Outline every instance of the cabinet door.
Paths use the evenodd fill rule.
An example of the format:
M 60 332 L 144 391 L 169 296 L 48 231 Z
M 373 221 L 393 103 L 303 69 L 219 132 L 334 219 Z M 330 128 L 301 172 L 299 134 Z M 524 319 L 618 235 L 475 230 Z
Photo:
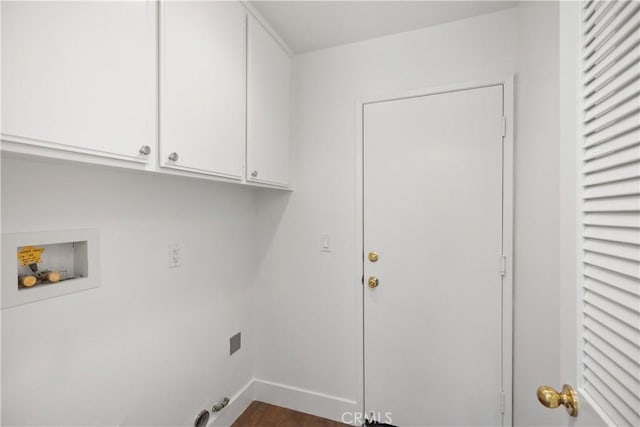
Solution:
M 143 146 L 155 147 L 156 133 L 156 5 L 152 2 L 44 2 L 2 1 L 2 139 L 17 147 L 35 146 L 146 163 L 148 156 L 139 154 Z
M 247 167 L 247 180 L 250 181 L 285 186 L 289 185 L 290 163 L 290 107 L 291 85 L 291 61 L 288 55 L 255 18 L 250 16 L 248 20 L 248 62 Z
M 162 166 L 238 179 L 242 179 L 244 162 L 246 98 L 246 12 L 239 2 L 163 2 L 160 7 L 160 162 Z

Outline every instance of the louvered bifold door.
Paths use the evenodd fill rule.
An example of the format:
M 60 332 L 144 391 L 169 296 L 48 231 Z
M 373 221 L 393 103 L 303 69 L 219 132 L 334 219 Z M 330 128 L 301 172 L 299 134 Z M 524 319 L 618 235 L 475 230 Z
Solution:
M 583 339 L 581 373 L 583 389 L 616 426 L 640 426 L 640 2 L 622 1 L 592 1 L 583 4 L 582 41 L 583 89 L 583 134 L 582 193 L 584 218 L 583 237 Z

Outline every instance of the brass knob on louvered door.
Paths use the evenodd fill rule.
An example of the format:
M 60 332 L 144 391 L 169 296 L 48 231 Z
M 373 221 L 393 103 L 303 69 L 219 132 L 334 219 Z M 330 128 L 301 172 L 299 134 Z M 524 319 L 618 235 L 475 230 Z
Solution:
M 368 279 L 368 287 L 372 289 L 378 287 L 379 283 L 378 277 L 372 276 Z
M 577 417 L 579 407 L 577 394 L 575 390 L 572 386 L 565 384 L 563 387 L 561 392 L 556 391 L 553 387 L 547 386 L 542 386 L 537 389 L 537 397 L 541 404 L 549 408 L 556 408 L 561 405 L 564 405 L 570 416 Z

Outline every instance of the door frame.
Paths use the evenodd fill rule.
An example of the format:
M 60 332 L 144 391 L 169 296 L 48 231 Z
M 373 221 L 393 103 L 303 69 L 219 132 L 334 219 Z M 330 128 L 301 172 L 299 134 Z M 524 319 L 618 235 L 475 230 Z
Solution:
M 355 287 L 356 297 L 356 329 L 359 333 L 359 341 L 356 345 L 356 356 L 357 406 L 363 415 L 365 408 L 364 347 L 365 343 L 364 316 L 364 221 L 363 217 L 364 211 L 363 203 L 364 193 L 363 183 L 364 119 L 364 106 L 372 103 L 413 98 L 431 95 L 503 85 L 503 113 L 506 120 L 506 130 L 503 139 L 503 253 L 506 257 L 505 272 L 502 283 L 502 388 L 504 392 L 504 404 L 503 425 L 507 426 L 512 425 L 513 389 L 513 272 L 514 198 L 514 75 L 504 75 L 481 80 L 430 87 L 408 91 L 362 97 L 356 100 L 355 185 L 355 236 L 354 283 L 360 285 Z M 496 272 L 499 267 L 497 259 Z

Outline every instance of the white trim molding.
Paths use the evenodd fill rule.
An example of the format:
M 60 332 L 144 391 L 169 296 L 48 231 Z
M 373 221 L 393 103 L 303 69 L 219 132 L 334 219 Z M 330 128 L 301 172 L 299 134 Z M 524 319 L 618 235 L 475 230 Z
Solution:
M 252 379 L 233 396 L 225 408 L 216 414 L 213 414 L 211 419 L 207 425 L 207 427 L 217 427 L 230 426 L 243 412 L 251 403 L 254 399 L 254 380 Z
M 218 414 L 214 414 L 212 420 L 208 423 L 208 427 L 217 427 L 230 426 L 254 400 L 295 410 L 341 422 L 354 420 L 353 414 L 358 411 L 358 406 L 356 401 L 287 385 L 259 379 L 253 379 L 248 383 L 234 396 L 230 400 L 229 404 Z

